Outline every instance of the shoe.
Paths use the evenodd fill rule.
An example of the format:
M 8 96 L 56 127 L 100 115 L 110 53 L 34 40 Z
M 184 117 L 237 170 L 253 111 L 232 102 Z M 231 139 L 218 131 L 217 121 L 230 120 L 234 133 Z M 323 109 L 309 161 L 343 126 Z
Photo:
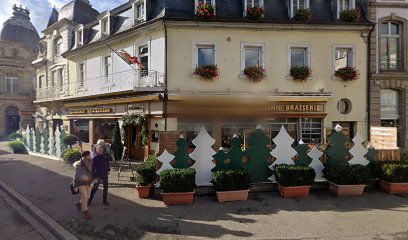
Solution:
M 77 202 L 79 203 L 74 204 L 76 205 L 78 211 L 82 212 L 82 208 L 81 203 Z
M 102 203 L 106 206 L 109 206 L 111 204 L 109 202 L 105 201 Z
M 90 212 L 89 211 L 89 210 L 85 211 L 84 212 L 84 217 L 87 221 L 88 220 L 92 219 L 92 216 Z

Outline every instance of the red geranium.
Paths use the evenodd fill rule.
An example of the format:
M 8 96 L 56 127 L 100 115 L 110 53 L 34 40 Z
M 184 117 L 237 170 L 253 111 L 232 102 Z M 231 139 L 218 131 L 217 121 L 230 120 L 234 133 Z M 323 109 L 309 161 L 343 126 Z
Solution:
M 353 81 L 358 79 L 359 75 L 359 74 L 358 70 L 353 67 L 345 67 L 341 68 L 336 71 L 335 72 L 335 76 L 339 77 L 340 78 L 345 81 Z
M 208 18 L 214 15 L 214 8 L 212 4 L 210 3 L 199 3 L 197 6 L 197 16 L 201 18 Z
M 248 7 L 247 10 L 247 17 L 251 19 L 257 19 L 261 18 L 264 14 L 265 12 L 265 8 L 263 7 L 256 6 L 254 7 Z
M 246 77 L 255 82 L 257 82 L 263 80 L 266 76 L 265 71 L 266 73 L 266 71 L 263 66 L 246 66 L 244 70 L 244 75 L 248 76 Z
M 218 65 L 213 65 L 209 64 L 211 65 L 205 65 L 196 67 L 194 74 L 198 75 L 201 79 L 206 80 L 214 80 L 219 74 L 219 70 L 217 66 Z

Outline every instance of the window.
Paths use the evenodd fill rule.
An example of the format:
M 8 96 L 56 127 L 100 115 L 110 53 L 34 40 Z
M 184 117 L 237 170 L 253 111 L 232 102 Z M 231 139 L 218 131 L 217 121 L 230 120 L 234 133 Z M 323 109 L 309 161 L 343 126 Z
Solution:
M 335 47 L 334 50 L 334 71 L 336 71 L 341 68 L 348 67 L 354 67 L 354 48 L 350 47 Z
M 50 85 L 52 87 L 56 86 L 57 80 L 58 82 L 58 75 L 56 70 L 52 71 L 52 77 Z
M 202 45 L 201 46 L 197 46 L 198 61 L 197 63 L 198 66 L 209 65 L 214 65 L 215 63 L 215 50 L 213 45 L 207 45 L 209 46 Z
M 5 92 L 11 94 L 15 94 L 17 93 L 17 89 L 18 77 L 16 75 L 10 74 L 6 74 L 5 81 Z
M 337 18 L 340 18 L 340 13 L 346 10 L 350 10 L 355 9 L 355 0 L 337 0 Z
M 381 110 L 380 114 L 381 122 L 381 126 L 386 127 L 397 127 L 397 132 L 398 146 L 400 147 L 404 146 L 404 138 L 401 136 L 404 136 L 404 129 L 402 125 L 406 122 L 401 117 L 402 110 L 401 112 L 401 95 L 399 91 L 394 89 L 382 89 L 380 94 L 381 98 Z
M 215 13 L 215 9 L 216 5 L 215 0 L 195 0 L 195 12 L 196 12 L 198 4 L 206 4 L 204 3 L 210 4 L 212 5 L 214 9 L 214 13 Z
M 59 61 L 61 57 L 63 44 L 63 41 L 61 37 L 59 37 L 54 40 L 54 61 Z
M 352 104 L 350 100 L 346 98 L 342 98 L 344 99 L 339 100 L 337 104 L 337 110 L 342 114 L 349 114 L 351 112 L 352 108 Z
M 104 36 L 109 35 L 110 31 L 109 22 L 109 16 L 105 17 L 105 18 L 101 20 L 101 28 L 102 36 Z
M 141 3 L 136 6 L 136 20 L 139 21 L 144 20 L 145 18 L 145 6 L 144 2 Z
M 79 86 L 80 88 L 84 86 L 85 76 L 85 65 L 84 63 L 80 63 L 79 66 Z
M 243 43 L 245 44 L 241 44 L 241 70 L 245 70 L 245 67 L 254 66 L 263 66 L 264 64 L 264 44 L 247 44 Z
M 322 119 L 318 118 L 302 118 L 300 119 L 301 125 L 300 124 L 301 130 L 301 138 L 305 143 L 314 144 L 318 144 L 322 142 Z
M 309 7 L 309 0 L 290 0 L 290 5 L 291 15 L 292 19 L 295 15 L 297 10 L 302 9 L 308 9 Z
M 207 121 L 197 121 L 197 119 L 178 119 L 177 126 L 178 131 L 184 131 L 186 132 L 186 136 L 184 136 L 186 140 L 189 147 L 190 148 L 195 148 L 194 143 L 193 145 L 192 141 L 198 134 L 204 125 L 209 135 L 212 136 L 213 130 L 213 126 L 211 122 Z
M 64 84 L 64 72 L 62 68 L 58 70 L 57 69 L 58 77 L 58 81 L 57 83 L 59 87 L 62 87 Z
M 290 47 L 290 67 L 295 66 L 309 66 L 309 54 L 308 47 Z
M 104 59 L 104 75 L 105 83 L 108 83 L 109 77 L 112 73 L 112 60 L 110 54 L 109 56 L 105 56 Z
M 390 21 L 389 22 L 385 22 L 380 25 L 380 65 L 382 70 L 402 70 L 402 49 L 401 32 L 402 28 L 400 23 Z
M 40 75 L 42 76 L 39 76 L 38 84 L 38 88 L 41 89 L 48 87 L 46 85 L 46 80 L 44 75 Z
M 77 34 L 77 46 L 79 46 L 83 45 L 83 29 L 81 29 L 76 32 Z
M 72 120 L 72 133 L 79 138 L 80 141 L 85 143 L 89 143 L 89 131 L 90 127 L 89 120 L 87 119 L 80 119 L 78 120 Z
M 264 0 L 245 0 L 244 11 L 244 16 L 246 16 L 247 10 L 248 8 L 259 7 L 263 7 L 264 5 Z
M 143 77 L 148 76 L 149 64 L 149 48 L 146 44 L 145 46 L 140 46 L 139 49 L 139 57 L 141 65 L 144 67 L 143 71 L 141 71 L 141 77 Z

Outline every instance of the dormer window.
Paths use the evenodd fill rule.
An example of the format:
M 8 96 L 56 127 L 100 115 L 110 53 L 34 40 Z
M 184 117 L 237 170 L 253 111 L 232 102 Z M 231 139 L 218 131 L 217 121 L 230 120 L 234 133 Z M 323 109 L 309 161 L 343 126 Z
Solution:
M 81 28 L 77 30 L 76 33 L 76 46 L 82 46 L 83 44 L 83 28 Z
M 102 36 L 105 36 L 109 35 L 110 31 L 109 14 L 108 16 L 103 18 L 100 22 L 101 26 L 101 30 Z
M 309 0 L 290 0 L 290 12 L 291 18 L 295 17 L 296 13 L 299 9 L 309 9 Z
M 355 9 L 355 0 L 337 0 L 337 18 L 340 18 L 340 16 L 343 11 L 347 11 L 350 10 Z
M 245 0 L 244 11 L 244 17 L 247 17 L 247 13 L 248 9 L 255 8 L 263 8 L 264 6 L 264 0 Z
M 62 52 L 63 42 L 62 37 L 57 37 L 54 41 L 54 61 L 56 62 L 60 60 Z

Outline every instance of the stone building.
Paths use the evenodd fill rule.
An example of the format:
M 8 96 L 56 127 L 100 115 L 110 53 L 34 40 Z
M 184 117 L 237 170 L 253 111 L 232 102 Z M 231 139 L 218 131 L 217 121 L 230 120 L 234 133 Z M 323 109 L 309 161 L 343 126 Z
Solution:
M 31 66 L 31 61 L 37 58 L 38 50 L 38 46 L 39 36 L 36 29 L 30 21 L 30 14 L 29 10 L 22 7 L 13 5 L 13 16 L 4 22 L 0 35 L 0 136 L 5 136 L 21 128 L 26 128 L 27 125 L 34 127 L 33 117 L 34 109 L 33 103 L 34 93 L 35 69 Z
M 398 131 L 398 147 L 405 149 L 408 147 L 408 134 L 407 130 L 408 102 L 407 94 L 408 86 L 408 50 L 407 46 L 408 28 L 408 0 L 370 0 L 369 17 L 376 25 L 371 35 L 370 58 L 370 65 L 371 77 L 369 97 L 370 101 L 370 113 L 369 117 L 371 126 L 397 127 Z

